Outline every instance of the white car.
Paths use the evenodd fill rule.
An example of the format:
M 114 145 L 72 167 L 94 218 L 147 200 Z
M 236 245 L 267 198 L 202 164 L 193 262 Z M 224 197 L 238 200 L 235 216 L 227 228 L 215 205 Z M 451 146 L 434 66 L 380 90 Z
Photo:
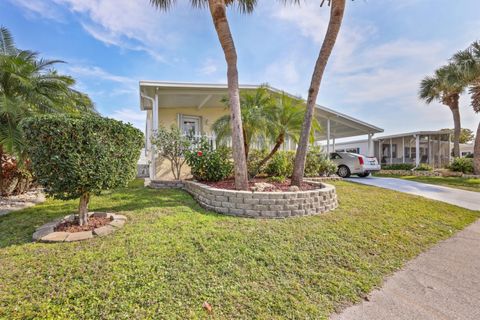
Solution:
M 335 152 L 330 154 L 330 158 L 338 167 L 337 171 L 337 175 L 343 178 L 346 178 L 353 174 L 354 174 L 360 177 L 367 177 L 370 173 L 380 171 L 381 167 L 378 161 L 375 157 L 368 157 L 358 154 L 346 152 Z

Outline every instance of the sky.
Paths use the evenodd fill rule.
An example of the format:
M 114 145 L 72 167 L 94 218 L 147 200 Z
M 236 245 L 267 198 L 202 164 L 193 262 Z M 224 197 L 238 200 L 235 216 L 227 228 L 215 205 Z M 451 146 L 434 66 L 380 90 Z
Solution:
M 148 0 L 0 0 L 0 23 L 11 31 L 19 48 L 37 51 L 45 58 L 62 60 L 67 63 L 56 66 L 58 70 L 77 79 L 77 88 L 88 94 L 103 115 L 129 122 L 143 130 L 145 126 L 145 114 L 140 111 L 138 85 L 139 80 L 221 83 L 226 83 L 226 64 L 208 10 L 191 8 L 186 0 L 180 0 L 167 12 L 161 12 L 151 7 Z M 384 129 L 386 134 L 453 127 L 452 115 L 448 108 L 438 103 L 426 104 L 417 98 L 419 81 L 445 63 L 457 51 L 465 48 L 472 42 L 480 39 L 480 0 L 356 0 L 347 2 L 343 25 L 324 77 L 317 102 L 328 107 Z M 240 84 L 258 84 L 265 83 L 305 98 L 313 69 L 328 23 L 328 8 L 319 6 L 321 0 L 306 0 L 297 5 L 285 5 L 275 0 L 259 0 L 254 14 L 244 15 L 234 8 L 229 8 L 229 19 L 237 51 Z M 460 99 L 462 126 L 476 131 L 480 115 L 475 115 L 469 104 L 469 98 L 466 94 Z

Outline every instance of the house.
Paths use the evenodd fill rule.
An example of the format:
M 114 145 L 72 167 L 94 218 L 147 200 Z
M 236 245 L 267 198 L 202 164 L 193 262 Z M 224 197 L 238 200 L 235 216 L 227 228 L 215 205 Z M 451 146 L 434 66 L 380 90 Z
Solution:
M 140 81 L 139 86 L 141 110 L 146 112 L 146 144 L 145 155 L 150 162 L 149 175 L 151 179 L 171 179 L 170 164 L 157 158 L 150 142 L 151 135 L 161 126 L 166 127 L 177 125 L 185 133 L 193 133 L 197 135 L 206 135 L 214 144 L 215 134 L 211 129 L 212 124 L 219 118 L 229 112 L 222 99 L 228 96 L 228 89 L 226 84 L 179 83 L 155 81 Z M 316 134 L 315 142 L 327 141 L 327 151 L 330 151 L 331 146 L 335 139 L 366 135 L 368 141 L 372 142 L 373 135 L 383 131 L 383 129 L 317 104 L 314 116 L 318 119 L 323 130 Z M 284 144 L 284 150 L 296 150 L 296 144 L 288 138 Z M 241 85 L 240 90 L 256 90 L 261 85 Z M 273 93 L 280 93 L 283 91 L 270 87 L 266 88 Z M 182 174 L 182 178 L 187 177 L 189 172 L 188 168 Z
M 405 163 L 417 165 L 423 163 L 428 164 L 434 167 L 444 167 L 450 163 L 452 145 L 449 131 L 440 130 L 438 131 L 420 131 L 377 137 L 373 139 L 374 148 L 374 155 L 383 165 L 387 165 Z M 368 155 L 368 140 L 357 140 L 355 141 L 337 143 L 333 149 L 338 152 L 345 151 Z
M 474 143 L 460 143 L 460 153 L 461 157 L 473 156 L 474 150 Z

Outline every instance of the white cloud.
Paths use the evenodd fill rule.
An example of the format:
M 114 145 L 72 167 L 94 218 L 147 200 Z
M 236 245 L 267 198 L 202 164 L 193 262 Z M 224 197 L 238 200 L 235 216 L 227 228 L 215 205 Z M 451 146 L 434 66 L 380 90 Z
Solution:
M 218 62 L 212 59 L 206 59 L 203 64 L 201 68 L 198 69 L 198 73 L 202 75 L 208 76 L 213 74 L 217 72 L 219 68 L 218 66 Z
M 45 0 L 10 0 L 10 2 L 19 7 L 26 9 L 26 12 L 46 18 L 58 21 L 63 21 L 62 15 L 55 6 L 53 6 Z
M 126 123 L 130 123 L 139 129 L 143 132 L 144 132 L 145 128 L 145 115 L 144 113 L 137 110 L 139 108 L 122 108 L 112 112 L 112 113 L 108 115 L 109 117 L 126 122 Z

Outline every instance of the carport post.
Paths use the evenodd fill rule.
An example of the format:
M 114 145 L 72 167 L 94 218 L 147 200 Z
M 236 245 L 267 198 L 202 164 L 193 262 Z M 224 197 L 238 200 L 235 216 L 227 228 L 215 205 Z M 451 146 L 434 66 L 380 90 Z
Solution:
M 374 156 L 374 152 L 373 139 L 372 141 L 373 134 L 371 133 L 368 134 L 367 151 L 367 155 L 368 157 L 372 157 Z
M 390 153 L 390 165 L 392 165 L 393 161 L 393 155 L 392 142 L 392 138 L 390 138 L 390 151 L 389 149 Z
M 159 121 L 158 116 L 158 94 L 156 91 L 154 102 L 152 108 L 153 112 L 152 119 L 152 133 L 155 134 L 158 130 Z M 155 146 L 151 145 L 151 152 L 150 173 L 150 178 L 151 180 L 155 179 L 156 173 L 156 157 Z
M 330 149 L 330 133 L 331 135 L 330 128 L 330 119 L 327 119 L 327 154 L 330 154 L 331 150 Z
M 405 163 L 405 138 L 403 135 L 402 140 L 402 163 Z
M 420 135 L 418 134 L 415 136 L 416 140 L 416 161 L 415 159 L 416 166 L 419 166 L 420 162 Z

